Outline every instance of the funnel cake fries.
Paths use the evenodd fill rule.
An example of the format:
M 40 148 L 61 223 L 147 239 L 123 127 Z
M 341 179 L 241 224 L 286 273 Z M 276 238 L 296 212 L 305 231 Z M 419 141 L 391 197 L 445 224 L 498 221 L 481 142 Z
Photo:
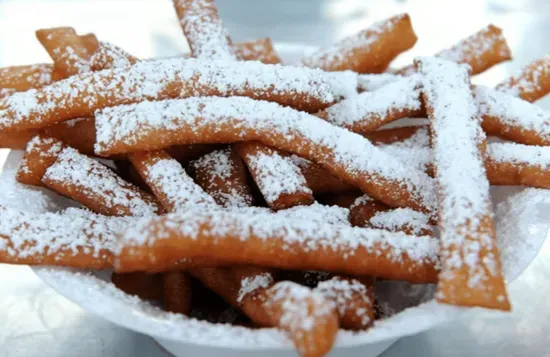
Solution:
M 434 194 L 431 178 L 419 171 L 407 167 L 384 154 L 363 137 L 332 125 L 311 115 L 264 101 L 256 101 L 243 97 L 223 98 L 212 97 L 158 102 L 145 102 L 134 105 L 107 108 L 96 114 L 96 130 L 97 134 L 96 153 L 102 155 L 155 149 L 182 143 L 219 142 L 229 142 L 257 140 L 266 145 L 304 157 L 321 165 L 333 174 L 358 187 L 391 206 L 409 207 L 426 212 L 432 212 L 434 203 Z
M 394 82 L 388 84 L 375 91 L 362 93 L 357 96 L 346 99 L 325 110 L 320 116 L 331 123 L 345 128 L 351 131 L 363 134 L 374 131 L 385 124 L 403 118 L 421 116 L 424 112 L 420 98 L 421 78 L 417 75 L 404 78 L 400 78 Z
M 307 185 L 306 180 L 299 168 L 290 157 L 282 155 L 276 151 L 257 142 L 247 142 L 237 144 L 236 148 L 245 163 L 263 195 L 268 205 L 272 208 L 276 210 L 288 208 L 299 205 L 309 205 L 313 203 L 314 199 L 311 189 Z
M 91 58 L 90 61 L 90 71 L 100 71 L 106 69 L 128 67 L 138 62 L 137 58 L 129 54 L 122 49 L 110 43 L 106 42 L 101 42 L 97 50 Z
M 490 25 L 485 28 L 468 37 L 459 42 L 450 48 L 441 51 L 434 56 L 457 63 L 466 64 L 470 67 L 472 75 L 481 73 L 495 65 L 511 59 L 511 52 L 505 39 L 502 34 L 502 30 L 494 25 Z M 401 75 L 409 75 L 416 72 L 415 65 L 410 65 L 395 72 Z
M 187 174 L 181 165 L 164 151 L 160 150 L 158 151 L 131 153 L 128 158 L 142 178 L 151 189 L 164 208 L 169 212 L 181 211 L 192 207 L 201 206 L 216 206 L 215 200 L 200 188 Z
M 398 55 L 414 46 L 417 40 L 408 14 L 401 14 L 391 18 L 375 23 L 371 27 L 330 46 L 303 58 L 302 62 L 306 67 L 320 68 L 326 71 L 334 71 L 351 70 L 360 73 L 379 73 L 384 71 L 392 60 Z
M 488 134 L 497 135 L 503 138 L 525 144 L 532 145 L 541 145 L 546 146 L 550 145 L 550 114 L 546 112 L 536 105 L 530 103 L 514 96 L 496 90 L 481 86 L 477 86 L 475 90 L 476 99 L 479 106 L 480 113 L 483 117 L 483 128 Z
M 1 68 L 0 71 L 0 88 L 11 89 L 18 92 L 21 91 L 25 91 L 34 88 L 39 88 L 51 84 L 53 81 L 52 77 L 53 69 L 53 64 L 36 64 L 34 65 L 16 66 Z
M 74 199 L 94 211 L 109 216 L 145 216 L 163 212 L 154 197 L 118 177 L 113 171 L 94 160 L 82 154 L 71 148 L 65 148 L 58 153 L 56 161 L 46 170 L 42 182 L 48 187 L 59 193 Z
M 522 185 L 543 188 L 550 188 L 550 147 L 532 146 L 509 142 L 505 143 L 489 143 L 485 164 L 489 180 L 492 185 Z
M 58 157 L 60 152 L 67 147 L 60 140 L 42 135 L 37 135 L 28 142 L 25 154 L 20 164 L 16 177 L 17 181 L 24 184 L 39 186 L 42 186 L 42 179 L 47 169 L 54 164 Z
M 546 56 L 533 62 L 525 67 L 520 71 L 499 84 L 496 88 L 498 90 L 518 97 L 529 102 L 533 102 L 543 97 L 550 92 L 550 55 L 546 55 Z
M 470 82 L 467 69 L 450 61 L 433 58 L 424 58 L 415 62 L 418 69 L 424 76 L 423 96 L 431 123 L 431 132 L 440 204 L 439 213 L 441 233 L 441 259 L 442 267 L 437 288 L 436 299 L 442 302 L 468 306 L 480 306 L 505 310 L 510 309 L 501 269 L 500 256 L 496 243 L 493 222 L 493 215 L 489 194 L 489 184 L 483 162 L 483 152 L 485 145 L 485 136 L 481 135 L 480 120 L 470 87 Z
M 258 275 L 251 279 L 243 279 L 243 274 L 252 275 L 248 270 L 244 272 L 239 269 L 229 270 L 217 268 L 201 268 L 190 272 L 204 284 L 224 298 L 230 304 L 241 309 L 257 324 L 261 326 L 277 326 L 286 331 L 292 339 L 301 356 L 322 356 L 330 350 L 338 330 L 338 316 L 333 303 L 324 299 L 321 295 L 313 292 L 307 288 L 291 282 L 281 282 L 274 284 L 271 274 Z
M 155 270 L 155 266 L 165 261 L 175 261 L 185 258 L 221 259 L 236 264 L 256 265 L 286 269 L 327 270 L 351 274 L 381 276 L 390 279 L 400 279 L 415 282 L 436 282 L 439 244 L 437 239 L 429 237 L 414 237 L 403 234 L 371 229 L 344 227 L 277 216 L 269 213 L 240 211 L 236 212 L 215 211 L 211 213 L 192 210 L 149 219 L 144 219 L 122 236 L 117 262 L 117 271 Z
M 291 158 L 293 161 L 299 168 L 306 181 L 307 186 L 314 194 L 318 194 L 338 192 L 343 192 L 357 190 L 354 186 L 346 183 L 340 179 L 332 175 L 331 173 L 320 166 L 310 161 L 292 154 Z
M 48 213 L 38 214 L 23 212 L 6 207 L 0 206 L 0 213 L 2 217 L 0 224 L 0 262 L 11 264 L 46 265 L 54 265 L 93 269 L 102 269 L 112 267 L 112 253 L 115 247 L 118 234 L 127 228 L 130 219 L 121 217 L 109 217 L 93 214 L 88 211 L 72 208 L 60 213 Z
M 84 37 L 78 36 L 73 28 L 64 27 L 58 28 L 42 29 L 36 31 L 36 37 L 44 47 L 54 62 L 54 70 L 56 75 L 59 79 L 68 77 L 76 74 L 90 71 L 90 57 L 96 51 L 99 44 L 95 36 L 91 35 Z
M 356 91 L 356 78 L 352 73 L 336 76 L 319 70 L 248 62 L 204 61 L 192 59 L 170 59 L 139 62 L 129 68 L 118 68 L 74 76 L 40 89 L 19 93 L 0 99 L 0 131 L 17 131 L 42 127 L 73 118 L 91 116 L 95 110 L 110 106 L 135 103 L 145 100 L 155 100 L 196 96 L 229 96 L 236 95 L 268 100 L 309 112 L 315 112 L 322 110 Z
M 363 330 L 369 328 L 374 322 L 374 279 L 369 277 L 355 278 L 349 278 L 337 276 L 318 283 L 314 291 L 320 294 L 326 299 L 334 302 L 337 308 L 341 327 L 345 329 L 356 330 Z
M 242 160 L 234 150 L 228 149 L 217 150 L 205 155 L 190 164 L 194 173 L 194 177 L 199 186 L 214 199 L 216 203 L 224 207 L 248 207 L 253 204 L 254 198 L 247 182 L 246 168 Z
M 189 45 L 191 49 L 192 56 L 196 58 L 218 60 L 236 60 L 236 59 L 229 36 L 218 13 L 214 0 L 173 0 L 173 2 L 179 21 Z

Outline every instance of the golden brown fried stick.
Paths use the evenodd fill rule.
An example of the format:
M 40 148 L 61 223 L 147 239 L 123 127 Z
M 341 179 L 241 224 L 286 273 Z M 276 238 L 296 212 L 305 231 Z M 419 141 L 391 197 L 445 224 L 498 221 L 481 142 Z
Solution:
M 227 60 L 234 60 L 236 59 L 229 36 L 218 13 L 214 0 L 173 0 L 173 2 L 179 22 L 190 46 L 193 57 L 197 58 Z
M 435 200 L 431 177 L 400 162 L 373 146 L 369 141 L 358 135 L 330 124 L 314 116 L 272 103 L 239 97 L 226 98 L 210 97 L 158 102 L 146 102 L 134 105 L 107 108 L 95 114 L 97 134 L 96 153 L 102 155 L 156 149 L 176 144 L 207 142 L 234 142 L 258 140 L 264 144 L 286 152 L 290 152 L 320 164 L 334 175 L 341 178 L 389 205 L 400 207 L 407 207 L 426 212 L 433 211 Z
M 401 53 L 411 48 L 417 40 L 408 14 L 401 14 L 376 23 L 355 35 L 346 38 L 330 46 L 303 58 L 302 63 L 306 66 L 320 68 L 327 71 L 335 71 L 350 70 L 360 73 L 378 73 L 383 72 L 394 58 Z
M 430 237 L 415 237 L 387 231 L 339 226 L 280 216 L 270 213 L 242 210 L 237 212 L 223 211 L 213 211 L 209 213 L 194 210 L 141 220 L 126 232 L 121 238 L 116 271 L 128 271 L 153 270 L 159 264 L 184 258 L 222 259 L 233 264 L 263 266 L 299 270 L 326 270 L 351 274 L 378 276 L 415 282 L 436 282 L 437 272 L 439 241 Z
M 516 96 L 528 102 L 533 102 L 543 97 L 550 92 L 550 54 L 544 57 L 536 60 L 523 68 L 517 73 L 511 76 L 496 86 L 497 90 Z
M 162 274 L 163 298 L 164 309 L 171 312 L 184 314 L 188 315 L 191 309 L 192 290 L 190 277 L 184 271 L 170 271 Z
M 313 69 L 264 64 L 257 62 L 204 61 L 193 59 L 169 59 L 139 62 L 132 66 L 76 75 L 37 90 L 18 93 L 0 100 L 0 131 L 11 132 L 43 127 L 74 118 L 91 116 L 97 109 L 124 104 L 136 103 L 145 100 L 155 100 L 201 96 L 248 96 L 252 98 L 268 100 L 309 112 L 317 112 L 356 92 L 356 76 L 350 73 L 336 75 Z
M 191 164 L 195 179 L 199 186 L 214 199 L 216 203 L 224 207 L 247 207 L 252 205 L 254 198 L 248 184 L 248 179 L 245 165 L 235 150 L 229 148 L 218 150 L 203 156 Z
M 341 327 L 345 329 L 356 330 L 364 330 L 373 325 L 375 316 L 374 305 L 374 278 L 368 277 L 356 278 L 339 276 L 335 276 L 329 279 L 319 282 L 314 291 L 322 295 L 326 299 L 334 302 L 337 308 Z
M 457 63 L 470 65 L 472 75 L 479 74 L 495 65 L 508 60 L 512 58 L 510 49 L 505 39 L 502 34 L 502 30 L 491 24 L 466 38 L 449 48 L 438 52 L 435 56 L 441 58 Z M 415 66 L 412 64 L 395 72 L 398 74 L 405 75 L 410 75 L 416 71 Z
M 63 142 L 57 139 L 42 135 L 37 135 L 28 142 L 25 153 L 16 175 L 16 180 L 21 183 L 38 186 L 42 186 L 42 179 L 47 169 L 56 161 L 59 154 L 66 146 Z
M 71 208 L 59 213 L 47 213 L 39 214 L 24 212 L 0 206 L 0 213 L 2 217 L 0 224 L 0 262 L 11 264 L 40 265 L 51 265 L 90 269 L 99 269 L 112 268 L 113 253 L 116 243 L 117 235 L 128 226 L 130 220 L 125 217 L 109 217 L 93 214 L 88 211 Z
M 110 216 L 140 216 L 158 214 L 164 212 L 153 196 L 141 190 L 137 187 L 123 180 L 107 167 L 67 146 L 59 152 L 54 163 L 47 168 L 42 179 L 42 183 L 51 189 L 63 195 L 71 198 L 81 203 L 95 212 Z
M 15 66 L 0 68 L 0 88 L 8 88 L 17 91 L 25 91 L 34 88 L 39 88 L 51 84 L 53 81 L 52 76 L 53 68 L 53 64 L 37 64 L 33 65 Z
M 496 243 L 489 189 L 489 184 L 483 161 L 485 142 L 485 136 L 480 126 L 481 122 L 471 90 L 470 80 L 467 68 L 446 60 L 434 58 L 423 58 L 416 61 L 417 68 L 424 77 L 423 96 L 427 111 L 431 121 L 431 140 L 433 149 L 440 206 L 439 211 L 439 226 L 441 230 L 441 257 L 442 269 L 437 287 L 436 298 L 439 302 L 467 306 L 477 306 L 505 310 L 511 309 L 501 268 L 500 254 Z
M 93 40 L 96 37 L 92 35 L 87 35 L 83 38 L 77 35 L 75 29 L 68 27 L 61 27 L 57 28 L 41 29 L 36 31 L 36 37 L 44 47 L 54 62 L 54 69 L 59 79 L 68 77 L 80 73 L 87 72 L 90 70 L 89 65 L 89 59 L 93 53 L 97 50 L 98 44 L 97 39 Z
M 265 278 L 263 282 L 258 280 L 262 278 L 261 274 L 254 279 L 247 280 L 245 276 L 253 275 L 247 267 L 245 272 L 237 267 L 231 271 L 218 268 L 206 268 L 204 269 L 192 270 L 192 274 L 207 286 L 221 296 L 230 304 L 243 310 L 257 325 L 270 327 L 274 326 L 285 330 L 293 341 L 298 351 L 301 356 L 324 356 L 331 348 L 338 330 L 338 317 L 333 303 L 326 301 L 318 294 L 313 293 L 310 289 L 291 282 L 280 282 L 275 284 L 270 277 Z
M 306 180 L 299 168 L 290 157 L 282 155 L 275 150 L 257 142 L 253 141 L 236 144 L 235 147 L 237 151 L 246 164 L 252 176 L 263 195 L 268 205 L 273 209 L 278 210 L 288 208 L 299 205 L 309 205 L 313 203 L 314 199 L 311 189 L 307 185 Z

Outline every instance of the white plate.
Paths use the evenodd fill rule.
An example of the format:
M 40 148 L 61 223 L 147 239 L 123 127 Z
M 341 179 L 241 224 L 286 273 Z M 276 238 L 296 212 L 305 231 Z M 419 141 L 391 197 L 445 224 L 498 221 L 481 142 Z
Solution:
M 283 333 L 275 329 L 265 329 L 251 330 L 246 328 L 212 324 L 165 312 L 150 303 L 122 293 L 109 282 L 109 272 L 93 272 L 61 268 L 37 268 L 33 270 L 49 285 L 70 300 L 78 304 L 83 308 L 116 324 L 153 337 L 167 349 L 178 356 L 207 355 L 256 355 L 260 349 L 262 354 L 277 356 L 294 354 L 292 344 Z M 338 355 L 371 357 L 378 355 L 399 338 L 425 331 L 456 318 L 468 310 L 456 307 L 439 304 L 431 300 L 432 286 L 414 286 L 404 283 L 386 282 L 377 286 L 377 291 L 385 297 L 387 306 L 399 312 L 390 318 L 377 322 L 375 328 L 368 331 L 355 333 L 341 331 L 338 336 L 333 353 Z M 550 212 L 550 191 L 545 190 L 510 187 L 497 187 L 492 192 L 496 215 L 495 221 L 505 274 L 509 281 L 515 279 L 534 258 L 547 235 Z M 66 200 L 45 190 L 36 189 L 17 184 L 14 180 L 14 173 L 21 158 L 21 152 L 10 152 L 0 180 L 0 202 L 14 204 L 23 209 L 30 209 L 27 203 L 32 200 L 32 209 L 54 210 L 66 204 Z M 294 61 L 312 48 L 298 45 L 280 45 L 276 47 L 285 61 Z M 402 297 L 407 297 L 408 304 L 402 304 Z

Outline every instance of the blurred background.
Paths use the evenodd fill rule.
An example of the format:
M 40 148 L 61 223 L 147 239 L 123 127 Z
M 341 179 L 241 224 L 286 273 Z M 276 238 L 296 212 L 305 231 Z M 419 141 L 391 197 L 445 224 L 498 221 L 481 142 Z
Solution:
M 550 52 L 550 0 L 384 0 L 217 0 L 219 10 L 233 40 L 240 41 L 269 36 L 273 41 L 322 46 L 369 26 L 373 22 L 401 12 L 409 12 L 419 40 L 415 48 L 396 59 L 395 65 L 408 64 L 415 55 L 428 55 L 451 45 L 490 23 L 502 28 L 514 55 L 514 61 L 500 65 L 477 77 L 474 81 L 491 85 L 525 64 Z M 110 41 L 141 58 L 175 56 L 186 51 L 187 45 L 178 23 L 170 0 L 0 0 L 0 66 L 48 62 L 49 58 L 35 38 L 34 30 L 45 27 L 72 26 L 80 33 L 94 32 L 100 40 Z M 46 357 L 76 356 L 91 357 L 131 356 L 167 356 L 150 339 L 116 327 L 84 312 L 41 283 L 26 267 L 9 267 L 0 265 L 0 356 L 17 357 L 37 356 Z M 383 355 L 389 357 L 417 355 L 428 356 L 546 356 L 550 339 L 550 301 L 546 297 L 550 290 L 546 285 L 550 277 L 550 244 L 545 244 L 536 260 L 510 288 L 515 310 L 508 316 L 476 311 L 468 318 L 437 330 L 401 340 Z M 540 105 L 550 110 L 550 100 L 542 100 Z M 0 167 L 7 152 L 0 150 Z

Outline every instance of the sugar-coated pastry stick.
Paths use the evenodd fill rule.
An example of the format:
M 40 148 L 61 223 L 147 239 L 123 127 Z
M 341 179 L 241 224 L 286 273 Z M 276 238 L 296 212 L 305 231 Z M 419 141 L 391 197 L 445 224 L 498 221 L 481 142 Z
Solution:
M 193 57 L 197 58 L 221 60 L 236 60 L 231 41 L 220 17 L 214 0 L 173 0 L 173 2 L 179 22 L 190 46 Z
M 25 91 L 34 88 L 39 88 L 51 84 L 53 81 L 52 76 L 53 68 L 53 64 L 37 64 L 33 65 L 15 66 L 0 68 L 0 88 L 9 88 L 18 91 Z
M 290 157 L 282 155 L 275 150 L 257 142 L 253 141 L 236 144 L 235 148 L 247 166 L 252 176 L 269 206 L 276 210 L 288 208 L 299 205 L 309 205 L 313 203 L 314 199 L 311 189 L 307 185 L 306 180 L 299 167 L 294 163 Z
M 487 134 L 499 136 L 506 139 L 523 144 L 547 146 L 550 145 L 550 114 L 538 106 L 506 93 L 501 92 L 484 86 L 477 86 L 475 90 L 475 94 L 483 120 L 483 128 Z
M 435 56 L 457 63 L 466 64 L 470 67 L 472 75 L 481 73 L 495 65 L 508 60 L 512 59 L 511 51 L 504 37 L 500 28 L 491 24 L 466 38 L 449 48 L 438 52 Z M 397 71 L 396 73 L 402 75 L 409 75 L 417 71 L 412 64 Z
M 118 288 L 128 294 L 137 296 L 143 299 L 152 300 L 162 300 L 163 296 L 162 281 L 162 275 L 157 273 L 139 272 L 125 273 L 121 274 L 114 272 L 111 276 L 111 282 Z
M 421 80 L 420 76 L 415 75 L 403 78 L 372 92 L 365 92 L 353 97 L 344 100 L 327 109 L 318 115 L 331 123 L 345 128 L 351 131 L 363 134 L 377 129 L 383 125 L 401 118 L 414 117 L 421 116 L 424 112 L 420 98 Z
M 489 143 L 485 164 L 489 180 L 492 185 L 523 185 L 533 187 L 546 188 L 550 188 L 550 147 L 524 145 L 510 142 L 504 143 Z
M 349 73 L 341 73 L 337 76 L 320 70 L 268 64 L 257 62 L 204 61 L 193 59 L 168 59 L 166 60 L 144 61 L 127 68 L 118 68 L 77 75 L 36 90 L 19 93 L 0 99 L 0 130 L 5 132 L 44 127 L 62 121 L 75 118 L 91 116 L 98 109 L 106 107 L 139 102 L 145 100 L 156 100 L 197 96 L 248 96 L 252 98 L 268 100 L 309 112 L 317 112 L 356 92 L 356 75 Z
M 81 42 L 81 43 L 86 49 L 89 54 L 92 55 L 98 50 L 99 46 L 99 42 L 95 34 L 93 33 L 88 33 L 83 35 L 79 35 Z
M 115 68 L 127 67 L 132 65 L 138 62 L 138 59 L 126 52 L 122 49 L 110 43 L 101 41 L 97 50 L 90 59 L 90 69 L 93 71 L 98 71 L 106 69 Z
M 165 310 L 176 313 L 189 314 L 191 307 L 192 289 L 190 277 L 184 271 L 170 271 L 162 274 L 163 294 L 163 306 Z
M 320 282 L 313 291 L 321 294 L 324 298 L 335 303 L 339 316 L 340 326 L 345 329 L 358 330 L 365 330 L 374 324 L 374 279 L 369 277 L 363 278 L 360 280 L 351 277 L 335 276 L 329 279 Z
M 97 134 L 96 153 L 100 155 L 151 150 L 176 144 L 209 142 L 232 142 L 256 140 L 274 148 L 296 154 L 319 164 L 332 173 L 391 206 L 408 207 L 426 212 L 434 211 L 435 196 L 431 178 L 422 172 L 409 167 L 385 154 L 361 136 L 330 124 L 314 116 L 272 103 L 241 97 L 222 98 L 209 97 L 143 103 L 104 109 L 96 114 L 96 130 Z
M 348 227 L 278 216 L 270 213 L 241 211 L 236 212 L 224 211 L 207 212 L 190 210 L 141 220 L 121 236 L 116 271 L 133 271 L 154 270 L 156 265 L 185 258 L 221 259 L 234 264 L 273 267 L 285 269 L 324 270 L 361 275 L 369 275 L 415 282 L 436 282 L 439 245 L 438 239 L 425 236 L 419 237 L 379 230 Z
M 217 150 L 203 156 L 195 161 L 191 164 L 195 179 L 202 189 L 207 193 L 220 205 L 224 207 L 248 207 L 252 205 L 254 198 L 248 184 L 248 179 L 245 165 L 236 151 L 229 148 Z
M 525 67 L 517 73 L 511 76 L 504 81 L 498 84 L 496 88 L 498 90 L 518 97 L 529 102 L 533 102 L 547 95 L 550 91 L 550 55 L 546 55 L 545 57 L 536 60 Z
M 199 205 L 210 206 L 216 206 L 214 199 L 209 195 L 189 177 L 179 162 L 172 158 L 169 154 L 162 150 L 156 151 L 131 153 L 128 158 L 142 178 L 151 189 L 156 197 L 167 211 L 172 212 L 191 208 Z
M 408 14 L 401 14 L 376 23 L 355 35 L 345 38 L 329 47 L 320 50 L 303 58 L 302 62 L 305 66 L 319 68 L 328 71 L 335 71 L 350 70 L 360 73 L 378 73 L 383 72 L 394 58 L 401 53 L 411 48 L 417 40 Z
M 424 75 L 423 97 L 430 120 L 433 152 L 439 199 L 439 226 L 441 230 L 441 269 L 435 298 L 440 302 L 466 306 L 477 306 L 505 310 L 511 309 L 501 268 L 500 254 L 496 243 L 492 209 L 489 194 L 489 184 L 483 160 L 482 148 L 485 144 L 485 138 L 480 129 L 481 120 L 472 92 L 467 68 L 447 60 L 432 57 L 419 59 L 415 63 L 419 72 Z
M 116 244 L 117 235 L 129 225 L 129 219 L 125 217 L 108 217 L 94 214 L 88 211 L 71 208 L 59 213 L 48 213 L 38 214 L 20 211 L 5 207 L 0 207 L 0 214 L 2 218 L 0 222 L 0 262 L 11 264 L 40 265 L 52 265 L 91 269 L 112 268 L 113 251 Z
M 279 327 L 288 333 L 301 356 L 323 356 L 330 350 L 338 330 L 338 316 L 333 303 L 324 299 L 320 294 L 313 293 L 310 289 L 287 281 L 274 283 L 270 274 L 260 275 L 253 279 L 241 279 L 237 270 L 233 271 L 217 268 L 205 268 L 190 271 L 197 279 L 221 296 L 230 304 L 241 309 L 258 325 L 266 327 Z
M 87 36 L 85 40 L 78 36 L 73 28 L 67 27 L 61 27 L 57 28 L 41 29 L 36 31 L 36 36 L 47 51 L 54 62 L 54 67 L 57 74 L 61 78 L 65 78 L 80 73 L 87 72 L 90 70 L 89 63 L 89 59 L 93 52 L 89 52 L 90 42 L 91 36 Z M 97 48 L 98 44 L 96 39 L 95 47 Z
M 291 158 L 298 167 L 305 178 L 308 187 L 316 194 L 352 191 L 356 189 L 355 187 L 334 176 L 328 171 L 319 165 L 295 155 L 292 155 Z
M 57 139 L 42 135 L 37 135 L 28 142 L 25 153 L 16 175 L 16 180 L 21 183 L 31 185 L 42 186 L 42 179 L 46 171 L 57 159 L 60 152 L 66 147 L 64 143 Z
M 277 64 L 281 62 L 281 61 L 273 46 L 271 39 L 268 37 L 262 38 L 251 41 L 233 44 L 233 48 L 235 55 L 239 60 L 244 61 L 259 61 L 266 64 Z
M 144 216 L 162 213 L 162 209 L 157 202 L 154 197 L 120 178 L 109 168 L 71 148 L 66 147 L 58 154 L 56 160 L 46 171 L 42 179 L 42 183 L 51 189 L 61 194 L 69 197 L 81 203 L 95 212 L 111 216 Z

